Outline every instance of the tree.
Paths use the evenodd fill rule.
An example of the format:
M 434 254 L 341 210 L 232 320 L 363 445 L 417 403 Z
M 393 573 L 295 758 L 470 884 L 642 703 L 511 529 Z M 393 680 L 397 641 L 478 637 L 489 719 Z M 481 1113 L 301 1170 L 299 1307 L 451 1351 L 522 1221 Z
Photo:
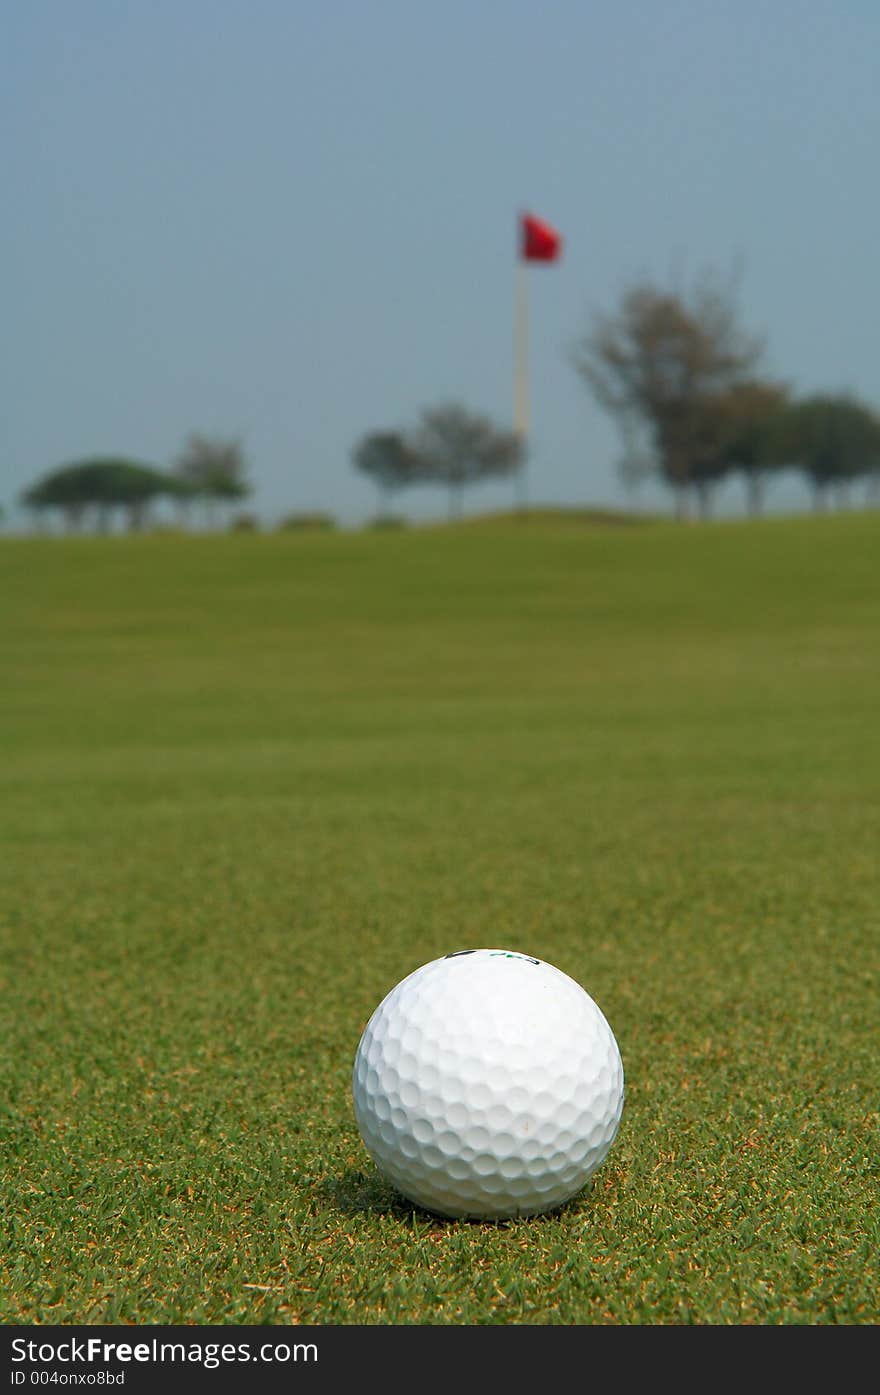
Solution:
M 743 380 L 760 355 L 760 341 L 743 333 L 738 324 L 731 291 L 720 285 L 716 276 L 705 273 L 690 297 L 640 281 L 625 290 L 615 313 L 599 313 L 573 349 L 573 365 L 601 405 L 617 419 L 627 444 L 624 459 L 632 458 L 632 438 L 638 430 L 645 436 L 662 478 L 675 491 L 679 516 L 687 515 L 689 494 L 693 486 L 707 488 L 722 469 L 718 454 L 717 426 L 709 402 Z
M 473 413 L 458 403 L 446 403 L 423 411 L 412 445 L 417 461 L 416 470 L 418 479 L 445 485 L 449 491 L 449 518 L 460 517 L 463 492 L 467 485 L 492 477 L 507 477 L 521 467 L 524 457 L 524 447 L 521 437 L 515 433 L 498 429 L 487 417 Z
M 107 529 L 111 509 L 120 505 L 127 511 L 130 529 L 137 530 L 144 525 L 150 501 L 171 492 L 172 486 L 169 476 L 152 467 L 119 458 L 100 458 L 77 463 L 54 470 L 22 494 L 22 504 L 38 512 L 58 507 L 63 514 L 68 531 L 75 531 L 81 526 L 89 507 L 97 510 L 99 527 Z
M 399 432 L 387 431 L 367 434 L 355 445 L 352 456 L 355 467 L 371 478 L 378 488 L 380 497 L 380 515 L 391 513 L 391 499 L 395 491 L 416 480 L 418 471 L 418 461 L 415 451 Z
M 176 496 L 180 505 L 190 498 L 201 498 L 205 503 L 208 525 L 213 524 L 214 506 L 217 501 L 228 503 L 242 499 L 251 493 L 251 487 L 245 478 L 246 466 L 241 442 L 209 438 L 195 432 L 189 436 L 181 453 L 175 463 L 174 476 L 177 483 Z
M 761 511 L 767 471 L 786 464 L 779 429 L 783 412 L 788 400 L 788 388 L 783 384 L 755 379 L 749 379 L 736 384 L 715 399 L 712 405 L 718 421 L 718 443 L 721 465 L 724 472 L 732 471 L 743 475 L 746 489 L 747 509 L 750 515 L 757 516 Z
M 657 475 L 658 469 L 656 458 L 651 448 L 640 435 L 637 422 L 630 417 L 621 416 L 618 423 L 621 436 L 621 451 L 615 463 L 618 476 L 626 493 L 634 504 L 637 492 L 646 481 Z
M 49 474 L 21 494 L 21 501 L 24 506 L 39 515 L 50 509 L 57 508 L 62 512 L 68 532 L 76 531 L 80 527 L 86 508 L 92 501 L 89 495 L 84 494 L 82 482 L 77 473 L 77 467 L 64 467 Z
M 106 482 L 106 491 L 100 500 L 101 505 L 108 508 L 117 505 L 122 507 L 127 514 L 129 531 L 141 531 L 146 523 L 150 505 L 154 499 L 173 494 L 173 482 L 166 473 L 147 467 L 124 461 L 113 463 Z
M 778 449 L 792 465 L 802 470 L 812 485 L 815 509 L 823 509 L 829 488 L 836 489 L 839 502 L 845 503 L 849 484 L 858 477 L 866 477 L 869 485 L 869 498 L 880 463 L 880 419 L 875 412 L 852 395 L 817 393 L 790 404 L 781 419 L 777 431 Z

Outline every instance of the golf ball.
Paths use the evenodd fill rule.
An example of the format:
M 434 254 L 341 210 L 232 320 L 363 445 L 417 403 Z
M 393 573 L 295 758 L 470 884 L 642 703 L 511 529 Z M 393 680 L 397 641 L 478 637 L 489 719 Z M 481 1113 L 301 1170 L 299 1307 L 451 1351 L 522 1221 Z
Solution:
M 562 1205 L 579 1191 L 608 1154 L 618 1130 L 624 1101 L 623 1065 L 615 1038 L 599 1007 L 577 982 L 550 964 L 513 951 L 484 948 L 457 952 L 427 963 L 402 980 L 377 1007 L 364 1030 L 355 1057 L 352 1082 L 355 1116 L 364 1144 L 382 1174 L 408 1199 L 429 1211 L 452 1217 L 499 1218 L 537 1214 Z

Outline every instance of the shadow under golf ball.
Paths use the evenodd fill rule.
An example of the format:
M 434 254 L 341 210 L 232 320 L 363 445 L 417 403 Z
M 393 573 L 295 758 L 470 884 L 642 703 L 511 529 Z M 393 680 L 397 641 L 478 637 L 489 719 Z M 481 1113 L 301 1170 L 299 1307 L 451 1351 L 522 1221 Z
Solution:
M 338 1176 L 325 1178 L 320 1185 L 319 1189 L 325 1200 L 336 1209 L 351 1214 L 393 1216 L 406 1225 L 428 1222 L 435 1226 L 452 1227 L 458 1225 L 502 1227 L 519 1222 L 539 1222 L 546 1218 L 556 1218 L 576 1210 L 579 1203 L 589 1196 L 593 1186 L 592 1177 L 582 1189 L 566 1202 L 544 1212 L 526 1216 L 513 1215 L 494 1218 L 475 1216 L 452 1217 L 428 1210 L 409 1200 L 381 1176 L 378 1170 L 370 1172 L 355 1168 L 350 1168 Z

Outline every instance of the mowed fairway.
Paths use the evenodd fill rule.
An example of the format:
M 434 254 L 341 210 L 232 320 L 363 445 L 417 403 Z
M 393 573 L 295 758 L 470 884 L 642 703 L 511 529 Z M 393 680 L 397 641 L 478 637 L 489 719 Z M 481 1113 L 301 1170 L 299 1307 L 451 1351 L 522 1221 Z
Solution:
M 878 944 L 880 940 L 880 513 L 690 527 L 534 521 L 365 534 L 2 540 L 0 547 L 2 706 L 0 1097 L 0 1319 L 7 1323 L 523 1324 L 872 1323 L 878 1322 Z M 362 1028 L 385 992 L 417 965 L 452 950 L 483 945 L 522 950 L 552 962 L 585 985 L 612 1023 L 626 1067 L 627 1097 L 619 1139 L 588 1190 L 554 1216 L 496 1224 L 442 1221 L 409 1208 L 377 1177 L 353 1122 L 349 1073 Z

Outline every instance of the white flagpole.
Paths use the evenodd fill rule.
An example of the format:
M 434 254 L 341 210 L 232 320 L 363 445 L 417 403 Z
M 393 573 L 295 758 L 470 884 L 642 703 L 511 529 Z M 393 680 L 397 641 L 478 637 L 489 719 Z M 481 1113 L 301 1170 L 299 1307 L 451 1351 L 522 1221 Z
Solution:
M 519 494 L 519 508 L 525 508 L 525 486 L 526 454 L 529 426 L 528 338 L 529 334 L 528 273 L 526 262 L 522 256 L 518 256 L 516 285 L 514 347 L 514 428 L 523 445 L 523 459 L 518 472 Z

